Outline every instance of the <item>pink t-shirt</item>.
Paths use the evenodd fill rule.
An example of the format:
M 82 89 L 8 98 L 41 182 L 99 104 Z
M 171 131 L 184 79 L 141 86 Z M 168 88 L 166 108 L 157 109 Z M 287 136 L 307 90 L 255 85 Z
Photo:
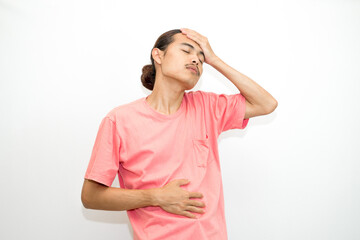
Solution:
M 231 95 L 200 91 L 184 92 L 184 97 L 180 107 L 175 113 L 168 115 L 158 112 L 147 103 L 145 97 L 112 109 L 103 119 L 100 125 L 86 173 L 85 178 L 99 182 L 108 186 L 112 185 L 114 179 L 118 173 L 120 187 L 127 189 L 145 189 L 162 187 L 174 179 L 189 179 L 190 183 L 181 187 L 189 191 L 201 192 L 204 197 L 196 200 L 203 201 L 206 205 L 204 214 L 194 213 L 198 219 L 190 218 L 166 212 L 159 207 L 149 207 L 139 208 L 126 211 L 134 231 L 134 239 L 149 240 L 147 239 L 165 240 L 180 239 L 223 240 L 227 239 L 227 234 L 224 210 L 223 188 L 218 151 L 217 139 L 221 132 L 231 129 L 242 129 L 246 127 L 249 119 L 244 119 L 245 111 L 245 98 L 239 93 Z

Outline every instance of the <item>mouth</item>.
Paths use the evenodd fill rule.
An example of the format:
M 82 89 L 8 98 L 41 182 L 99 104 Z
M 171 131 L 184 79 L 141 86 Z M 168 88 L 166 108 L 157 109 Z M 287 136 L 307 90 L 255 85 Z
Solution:
M 187 69 L 188 69 L 193 72 L 193 73 L 198 74 L 198 71 L 196 67 L 187 67 Z

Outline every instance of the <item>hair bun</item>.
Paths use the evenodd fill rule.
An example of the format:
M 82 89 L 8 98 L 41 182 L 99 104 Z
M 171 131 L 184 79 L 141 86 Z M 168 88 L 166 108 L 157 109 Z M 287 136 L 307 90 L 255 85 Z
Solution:
M 153 64 L 148 64 L 150 65 L 145 65 L 142 69 L 141 81 L 144 87 L 150 90 L 153 90 L 155 81 L 155 71 L 152 65 Z

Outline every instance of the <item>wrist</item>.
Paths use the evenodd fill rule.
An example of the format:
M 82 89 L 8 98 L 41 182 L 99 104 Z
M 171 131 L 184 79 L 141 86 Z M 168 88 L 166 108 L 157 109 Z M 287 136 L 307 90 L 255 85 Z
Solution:
M 146 192 L 146 196 L 147 194 L 146 198 L 148 199 L 150 206 L 160 206 L 159 201 L 159 190 L 161 189 L 155 188 L 151 189 L 147 189 Z
M 213 66 L 218 62 L 221 60 L 218 56 L 214 56 L 214 57 L 210 59 L 212 60 L 209 60 L 208 64 L 212 66 Z

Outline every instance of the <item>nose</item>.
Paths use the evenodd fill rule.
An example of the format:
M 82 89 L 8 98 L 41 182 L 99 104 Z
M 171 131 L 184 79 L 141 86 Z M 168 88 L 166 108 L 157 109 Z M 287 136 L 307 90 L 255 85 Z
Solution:
M 192 62 L 197 65 L 198 65 L 198 61 L 194 60 Z

